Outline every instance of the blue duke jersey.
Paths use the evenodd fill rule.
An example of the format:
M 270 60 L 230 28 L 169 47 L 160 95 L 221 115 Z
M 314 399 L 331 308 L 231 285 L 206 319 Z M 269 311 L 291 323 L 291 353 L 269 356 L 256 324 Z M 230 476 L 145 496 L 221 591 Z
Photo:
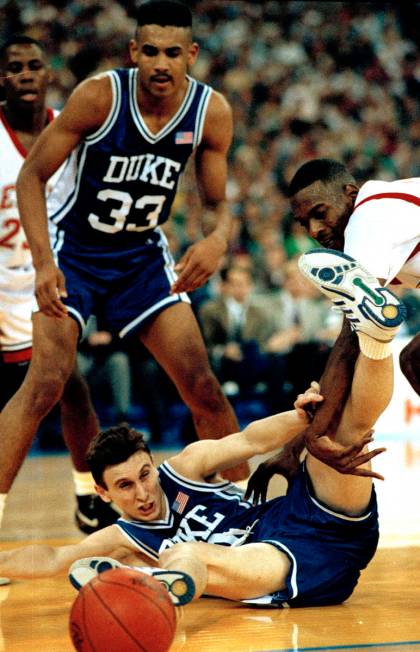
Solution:
M 104 124 L 94 133 L 85 138 L 69 157 L 64 171 L 48 203 L 53 249 L 83 257 L 99 257 L 115 261 L 124 259 L 127 255 L 135 257 L 136 248 L 142 245 L 151 231 L 168 219 L 179 179 L 192 152 L 200 144 L 211 88 L 189 77 L 187 92 L 175 116 L 155 135 L 148 128 L 137 105 L 137 69 L 114 69 L 108 73 L 112 85 L 113 101 L 111 110 Z
M 130 540 L 136 544 L 141 552 L 157 560 L 161 551 L 177 543 L 183 542 L 200 541 L 229 545 L 238 545 L 247 538 L 252 527 L 258 519 L 262 506 L 253 507 L 250 502 L 244 500 L 243 491 L 228 481 L 217 483 L 198 482 L 184 478 L 177 473 L 167 461 L 159 466 L 159 480 L 165 496 L 165 518 L 160 521 L 147 522 L 129 521 L 122 518 L 118 519 L 117 525 Z
M 181 542 L 201 541 L 235 547 L 247 543 L 266 543 L 272 545 L 288 557 L 290 565 L 285 588 L 267 596 L 253 596 L 247 603 L 270 606 L 316 606 L 341 603 L 349 597 L 357 584 L 361 571 L 375 554 L 378 538 L 378 521 L 375 491 L 364 514 L 354 517 L 338 513 L 316 499 L 304 462 L 290 485 L 286 495 L 256 506 L 244 501 L 242 492 L 230 483 L 208 484 L 187 480 L 176 473 L 166 461 L 159 468 L 160 482 L 166 497 L 166 516 L 164 520 L 146 523 L 119 518 L 116 525 L 141 552 L 157 560 L 159 551 Z M 285 578 L 278 578 L 280 586 Z

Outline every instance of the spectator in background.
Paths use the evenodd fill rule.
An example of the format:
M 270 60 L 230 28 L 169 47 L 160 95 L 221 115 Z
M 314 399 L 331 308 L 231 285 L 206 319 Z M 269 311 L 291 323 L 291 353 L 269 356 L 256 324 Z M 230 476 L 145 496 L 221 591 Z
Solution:
M 253 287 L 252 274 L 247 268 L 234 265 L 221 271 L 221 283 L 219 296 L 204 303 L 199 310 L 199 318 L 212 366 L 224 389 L 229 393 L 250 393 L 258 383 L 265 381 L 268 367 L 268 359 L 264 349 L 267 341 L 272 333 L 272 327 L 266 311 L 254 303 L 251 298 Z
M 266 351 L 279 358 L 283 358 L 284 377 L 287 381 L 291 398 L 302 392 L 312 379 L 321 377 L 332 346 L 341 328 L 341 316 L 331 312 L 330 305 L 302 275 L 298 267 L 297 258 L 293 258 L 283 265 L 284 285 L 280 291 L 263 296 L 271 315 L 274 332 L 265 345 Z

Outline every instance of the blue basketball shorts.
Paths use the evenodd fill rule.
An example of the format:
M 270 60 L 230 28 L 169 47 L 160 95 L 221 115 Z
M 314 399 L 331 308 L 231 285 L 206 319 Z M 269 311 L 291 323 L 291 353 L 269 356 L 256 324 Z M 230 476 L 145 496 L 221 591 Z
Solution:
M 369 506 L 363 515 L 354 517 L 338 513 L 322 503 L 315 497 L 310 478 L 303 463 L 297 475 L 293 480 L 286 496 L 275 499 L 266 503 L 266 510 L 261 516 L 249 543 L 261 542 L 268 543 L 287 555 L 291 563 L 285 589 L 258 599 L 245 602 L 254 604 L 297 607 L 329 605 L 341 603 L 351 595 L 358 581 L 362 569 L 366 567 L 376 551 L 379 534 L 376 495 L 373 487 Z
M 176 277 L 173 258 L 169 250 L 166 238 L 160 230 L 156 230 L 139 246 L 132 251 L 97 253 L 93 251 L 89 256 L 73 250 L 69 251 L 65 246 L 55 254 L 58 265 L 64 275 L 68 297 L 62 300 L 71 315 L 77 322 L 82 333 L 91 314 L 96 316 L 101 327 L 123 338 L 136 332 L 152 316 L 179 301 L 190 303 L 187 293 L 171 295 L 170 288 Z

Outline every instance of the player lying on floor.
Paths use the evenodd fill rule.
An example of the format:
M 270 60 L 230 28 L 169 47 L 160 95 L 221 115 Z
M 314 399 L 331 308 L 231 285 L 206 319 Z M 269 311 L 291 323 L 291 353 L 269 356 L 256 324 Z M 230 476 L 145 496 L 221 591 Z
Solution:
M 287 495 L 255 506 L 244 500 L 242 492 L 231 483 L 221 480 L 217 473 L 252 457 L 281 447 L 304 427 L 308 419 L 304 406 L 322 401 L 316 382 L 305 394 L 298 397 L 294 410 L 253 422 L 242 431 L 217 441 L 205 440 L 195 442 L 156 468 L 141 434 L 124 425 L 100 432 L 89 449 L 88 462 L 97 484 L 97 492 L 106 501 L 113 501 L 124 513 L 117 523 L 89 536 L 78 544 L 59 547 L 35 545 L 0 553 L 0 573 L 14 578 L 51 576 L 73 564 L 69 578 L 78 589 L 99 572 L 122 563 L 137 566 L 145 563 L 158 569 L 140 567 L 165 582 L 175 604 L 182 604 L 204 593 L 229 599 L 269 605 L 310 606 L 339 603 L 351 596 L 362 570 L 374 556 L 378 538 L 378 522 L 376 500 L 371 477 L 340 474 L 308 453 L 298 473 L 290 483 Z M 369 359 L 360 352 L 351 389 L 337 433 L 337 442 L 357 447 L 370 442 L 370 429 L 390 399 L 393 386 L 393 356 L 378 360 Z

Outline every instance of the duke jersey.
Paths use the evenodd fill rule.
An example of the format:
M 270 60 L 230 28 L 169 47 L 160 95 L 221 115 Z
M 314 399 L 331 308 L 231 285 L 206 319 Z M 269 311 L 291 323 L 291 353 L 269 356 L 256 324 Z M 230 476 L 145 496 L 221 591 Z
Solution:
M 179 475 L 167 461 L 158 467 L 160 483 L 165 496 L 165 516 L 162 520 L 150 522 L 130 521 L 120 517 L 116 524 L 132 543 L 136 545 L 142 553 L 157 560 L 161 551 L 177 543 L 192 541 L 201 541 L 229 545 L 238 545 L 244 542 L 258 519 L 263 506 L 253 506 L 243 498 L 243 491 L 230 482 L 211 483 L 199 482 L 187 479 Z
M 228 481 L 212 484 L 188 480 L 176 473 L 169 463 L 165 462 L 159 468 L 160 482 L 166 498 L 165 518 L 160 521 L 149 522 L 131 521 L 121 518 L 115 524 L 142 553 L 156 560 L 160 551 L 180 542 L 202 541 L 221 545 L 236 546 L 248 543 L 264 543 L 275 547 L 289 559 L 290 567 L 286 577 L 279 578 L 279 586 L 285 583 L 285 588 L 265 596 L 257 596 L 243 601 L 253 604 L 279 606 L 314 606 L 340 603 L 349 597 L 357 583 L 361 571 L 373 557 L 378 541 L 378 516 L 374 489 L 365 513 L 354 517 L 334 511 L 315 497 L 310 478 L 304 462 L 290 484 L 286 495 L 268 501 L 262 505 L 253 506 L 243 499 L 243 493 Z
M 0 267 L 7 268 L 28 267 L 31 263 L 31 255 L 24 232 L 19 219 L 16 195 L 16 181 L 27 154 L 26 150 L 9 124 L 4 113 L 0 107 L 0 150 L 2 158 L 2 164 L 0 168 Z M 48 121 L 53 120 L 54 114 L 52 110 L 48 108 Z M 55 174 L 49 186 L 53 184 L 59 173 Z
M 187 90 L 181 106 L 169 122 L 155 135 L 149 130 L 140 112 L 137 102 L 137 69 L 115 69 L 108 73 L 112 88 L 112 107 L 106 120 L 98 130 L 84 139 L 69 157 L 62 175 L 48 201 L 48 213 L 53 227 L 51 232 L 53 249 L 63 254 L 77 255 L 78 259 L 99 258 L 105 263 L 130 258 L 134 263 L 136 249 L 144 244 L 153 229 L 168 219 L 177 188 L 178 181 L 189 157 L 195 148 L 200 144 L 211 88 L 189 77 Z

